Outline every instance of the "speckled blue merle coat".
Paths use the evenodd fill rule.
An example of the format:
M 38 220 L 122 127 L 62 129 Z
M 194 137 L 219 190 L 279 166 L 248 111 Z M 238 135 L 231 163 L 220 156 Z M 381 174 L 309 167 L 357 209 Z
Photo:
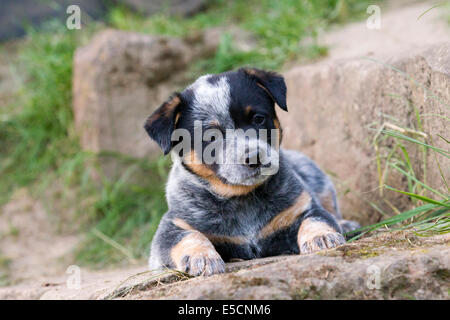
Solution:
M 146 121 L 145 128 L 152 139 L 158 143 L 166 155 L 177 147 L 177 141 L 172 141 L 171 136 L 175 129 L 183 129 L 194 134 L 194 122 L 201 123 L 203 130 L 214 128 L 224 133 L 221 139 L 202 141 L 203 148 L 213 143 L 220 144 L 219 153 L 226 149 L 229 138 L 225 129 L 259 130 L 266 129 L 270 132 L 268 139 L 261 143 L 247 144 L 245 148 L 235 148 L 231 155 L 246 160 L 242 163 L 203 163 L 200 155 L 195 148 L 176 154 L 167 184 L 166 193 L 169 210 L 163 217 L 152 242 L 149 263 L 150 269 L 172 268 L 194 275 L 208 275 L 224 272 L 224 262 L 239 259 L 249 259 L 286 254 L 303 254 L 338 246 L 346 242 L 343 234 L 358 227 L 357 223 L 343 220 L 339 211 L 334 187 L 331 181 L 307 156 L 295 151 L 285 150 L 274 146 L 270 135 L 276 132 L 277 142 L 281 142 L 282 136 L 280 124 L 275 111 L 275 104 L 287 112 L 286 87 L 283 77 L 275 73 L 252 68 L 244 68 L 219 74 L 202 76 L 180 93 L 176 93 L 158 108 Z M 258 152 L 261 145 L 266 146 L 277 159 L 273 175 L 262 174 L 267 162 L 262 161 Z

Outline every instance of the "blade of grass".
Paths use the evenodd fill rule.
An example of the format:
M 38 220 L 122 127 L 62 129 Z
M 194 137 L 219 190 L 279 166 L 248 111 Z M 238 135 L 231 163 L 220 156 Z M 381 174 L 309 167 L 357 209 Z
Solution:
M 425 184 L 419 180 L 415 177 L 411 175 L 394 164 L 390 164 L 391 168 L 392 167 L 404 175 L 413 180 L 428 190 L 441 197 L 444 199 L 447 199 L 448 197 L 436 190 Z
M 450 152 L 440 148 L 436 147 L 430 145 L 413 138 L 406 136 L 395 131 L 387 130 L 382 130 L 382 133 L 386 134 L 393 137 L 407 141 L 420 145 L 424 146 L 437 152 L 446 157 L 450 159 Z
M 432 10 L 436 8 L 446 4 L 446 1 L 442 1 L 442 2 L 436 4 L 431 7 L 418 16 L 417 21 L 419 20 L 426 14 Z
M 367 231 L 367 232 L 375 230 L 380 228 L 384 226 L 391 226 L 406 220 L 410 218 L 418 215 L 418 214 L 426 212 L 439 206 L 438 205 L 432 204 L 426 204 L 404 212 L 400 214 L 371 225 L 362 227 L 351 232 L 362 232 Z
M 131 252 L 123 246 L 119 244 L 119 243 L 107 236 L 96 228 L 93 228 L 92 233 L 98 237 L 102 240 L 110 245 L 125 255 L 133 264 L 137 264 L 137 261 L 133 256 Z
M 385 185 L 385 188 L 400 193 L 419 199 L 425 202 L 441 206 L 450 208 L 450 205 L 443 202 L 437 201 L 427 197 L 418 195 L 413 193 L 407 192 L 393 188 L 389 186 Z

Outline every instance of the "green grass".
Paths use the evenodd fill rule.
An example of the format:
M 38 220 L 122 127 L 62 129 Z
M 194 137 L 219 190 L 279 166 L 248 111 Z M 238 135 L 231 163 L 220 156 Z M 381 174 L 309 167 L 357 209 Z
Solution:
M 0 175 L 1 179 L 0 190 L 3 200 L 16 188 L 24 186 L 34 182 L 44 172 L 57 168 L 60 160 L 70 158 L 79 151 L 79 144 L 73 133 L 73 117 L 71 107 L 71 92 L 72 56 L 76 47 L 75 34 L 66 32 L 50 36 L 46 33 L 41 33 L 30 31 L 30 39 L 22 49 L 20 53 L 18 64 L 26 70 L 27 79 L 22 92 L 14 108 L 21 110 L 11 115 L 2 113 L 2 120 L 0 124 L 0 138 L 1 142 L 0 159 Z
M 252 65 L 256 67 L 278 70 L 288 61 L 299 59 L 312 59 L 326 54 L 328 50 L 317 43 L 317 36 L 319 31 L 333 24 L 363 17 L 367 6 L 373 2 L 362 0 L 334 0 L 314 1 L 282 0 L 284 1 L 263 0 L 235 1 L 217 0 L 211 2 L 207 11 L 186 19 L 171 17 L 161 14 L 148 18 L 137 15 L 118 7 L 110 12 L 109 18 L 110 24 L 119 29 L 137 31 L 152 34 L 160 34 L 176 36 L 184 36 L 209 27 L 226 26 L 238 27 L 249 32 L 255 36 L 258 44 L 256 48 L 247 53 L 234 49 L 232 36 L 226 34 L 222 37 L 220 48 L 215 56 L 199 64 L 198 69 L 203 73 L 209 72 L 216 73 L 245 65 Z M 311 41 L 302 42 L 303 38 Z
M 62 216 L 67 212 L 74 212 L 65 218 L 87 236 L 76 252 L 77 263 L 95 265 L 100 267 L 119 262 L 133 262 L 146 256 L 152 236 L 166 207 L 163 189 L 169 166 L 168 159 L 153 161 L 129 159 L 112 154 L 99 156 L 82 151 L 74 126 L 72 110 L 72 62 L 75 49 L 89 40 L 93 33 L 104 28 L 104 24 L 98 23 L 78 31 L 70 31 L 60 24 L 52 23 L 38 31 L 29 29 L 27 40 L 21 46 L 17 60 L 18 69 L 24 73 L 24 82 L 14 104 L 0 108 L 0 204 L 8 200 L 14 190 L 24 187 L 31 189 L 38 198 L 44 196 L 50 211 Z M 219 48 L 215 56 L 197 62 L 191 71 L 196 75 L 209 72 L 219 72 L 245 65 L 278 70 L 289 60 L 313 59 L 327 53 L 326 49 L 317 44 L 317 33 L 332 24 L 361 17 L 370 1 L 342 0 L 310 1 L 271 1 L 267 0 L 231 1 L 212 1 L 207 11 L 185 19 L 160 14 L 145 18 L 121 8 L 112 8 L 107 22 L 113 27 L 152 34 L 160 34 L 183 37 L 209 27 L 233 25 L 246 30 L 255 36 L 258 45 L 250 51 L 244 52 L 237 49 L 231 35 L 226 33 L 222 36 Z M 118 179 L 109 180 L 97 174 L 103 157 L 111 157 L 122 163 L 123 172 Z
M 161 218 L 167 207 L 164 196 L 164 182 L 169 170 L 169 160 L 161 157 L 158 161 L 152 162 L 141 160 L 128 159 L 123 165 L 126 169 L 118 180 L 112 181 L 104 180 L 100 189 L 95 195 L 95 202 L 90 214 L 94 226 L 77 252 L 77 261 L 86 264 L 94 264 L 98 267 L 102 267 L 112 263 L 121 262 L 132 263 L 148 254 L 149 244 Z M 141 180 L 143 175 L 145 180 Z
M 450 232 L 450 189 L 447 175 L 450 156 L 449 149 L 434 146 L 432 137 L 436 136 L 443 140 L 445 146 L 450 147 L 450 141 L 444 137 L 431 133 L 427 134 L 423 130 L 422 121 L 423 115 L 408 101 L 409 106 L 413 109 L 416 122 L 413 128 L 404 128 L 397 124 L 389 122 L 385 122 L 377 129 L 373 139 L 373 143 L 376 153 L 376 161 L 379 180 L 379 190 L 381 197 L 386 192 L 396 192 L 408 197 L 413 208 L 402 212 L 386 199 L 385 200 L 393 210 L 389 217 L 379 222 L 359 229 L 361 233 L 352 239 L 352 241 L 370 232 L 381 229 L 390 231 L 407 229 L 420 236 L 431 236 Z M 400 174 L 407 182 L 407 190 L 400 190 L 386 184 L 390 174 Z M 427 169 L 432 165 L 440 174 L 440 181 L 427 181 Z M 428 90 L 415 81 L 413 77 L 390 66 L 387 66 L 409 78 L 423 89 Z M 445 108 L 450 108 L 447 104 L 436 96 L 430 95 L 430 97 L 441 104 Z M 395 118 L 388 115 L 383 116 L 390 121 L 399 122 Z M 430 154 L 435 161 L 431 164 L 426 162 Z M 444 122 L 449 123 L 450 119 L 437 114 Z M 412 153 L 417 154 L 414 162 L 412 160 Z
M 1 254 L 1 251 L 0 254 L 0 287 L 9 285 L 10 283 L 10 279 L 9 275 L 10 271 L 10 267 L 11 259 Z
M 110 155 L 122 163 L 125 170 L 119 179 L 110 181 L 100 176 L 100 181 L 92 174 L 99 171 L 99 160 L 95 155 L 82 151 L 75 131 L 71 104 L 72 98 L 72 63 L 74 51 L 85 39 L 86 35 L 69 31 L 57 24 L 53 24 L 40 31 L 29 30 L 28 39 L 22 46 L 16 63 L 25 73 L 26 80 L 15 104 L 1 109 L 0 136 L 0 203 L 5 203 L 16 189 L 24 187 L 30 188 L 38 198 L 45 196 L 47 207 L 56 212 L 64 208 L 74 213 L 68 218 L 77 224 L 77 229 L 86 230 L 88 235 L 77 252 L 77 262 L 96 264 L 122 261 L 124 256 L 113 247 L 94 235 L 90 230 L 98 230 L 108 237 L 129 247 L 134 258 L 138 259 L 147 254 L 147 248 L 161 215 L 166 209 L 163 188 L 168 169 L 168 160 L 148 161 L 132 159 Z M 147 181 L 129 181 L 133 170 L 147 176 Z M 46 196 L 49 190 L 56 191 L 50 196 Z

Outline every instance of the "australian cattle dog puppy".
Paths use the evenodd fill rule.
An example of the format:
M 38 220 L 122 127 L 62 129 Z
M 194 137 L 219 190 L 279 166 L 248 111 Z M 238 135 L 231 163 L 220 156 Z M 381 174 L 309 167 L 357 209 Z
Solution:
M 149 262 L 150 270 L 166 268 L 176 269 L 194 275 L 210 275 L 224 272 L 224 262 L 237 259 L 249 259 L 286 254 L 306 254 L 329 248 L 334 248 L 346 242 L 343 234 L 359 227 L 356 222 L 343 220 L 339 211 L 333 184 L 311 159 L 301 153 L 279 148 L 282 137 L 281 127 L 275 111 L 275 104 L 287 112 L 285 81 L 281 75 L 253 68 L 242 68 L 237 70 L 214 75 L 202 76 L 180 93 L 176 93 L 158 108 L 146 121 L 145 128 L 151 138 L 157 142 L 165 154 L 171 152 L 173 163 L 166 189 L 168 211 L 163 217 L 152 242 Z

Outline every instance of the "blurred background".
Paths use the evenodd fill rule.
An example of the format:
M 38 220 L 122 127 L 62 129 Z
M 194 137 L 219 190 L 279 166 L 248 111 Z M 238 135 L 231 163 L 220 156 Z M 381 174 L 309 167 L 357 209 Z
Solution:
M 171 163 L 143 131 L 143 122 L 173 91 L 180 90 L 201 74 L 221 72 L 246 65 L 282 72 L 287 79 L 289 114 L 280 115 L 285 128 L 283 146 L 302 150 L 318 162 L 336 182 L 344 218 L 356 219 L 372 231 L 378 228 L 422 226 L 424 232 L 448 232 L 449 164 L 448 160 L 449 82 L 449 6 L 447 1 L 437 4 L 423 1 L 323 0 L 319 1 L 293 0 L 224 1 L 220 0 L 126 0 L 61 1 L 1 0 L 0 8 L 0 286 L 10 286 L 62 273 L 72 263 L 92 270 L 145 264 L 153 234 L 166 207 L 163 189 Z

